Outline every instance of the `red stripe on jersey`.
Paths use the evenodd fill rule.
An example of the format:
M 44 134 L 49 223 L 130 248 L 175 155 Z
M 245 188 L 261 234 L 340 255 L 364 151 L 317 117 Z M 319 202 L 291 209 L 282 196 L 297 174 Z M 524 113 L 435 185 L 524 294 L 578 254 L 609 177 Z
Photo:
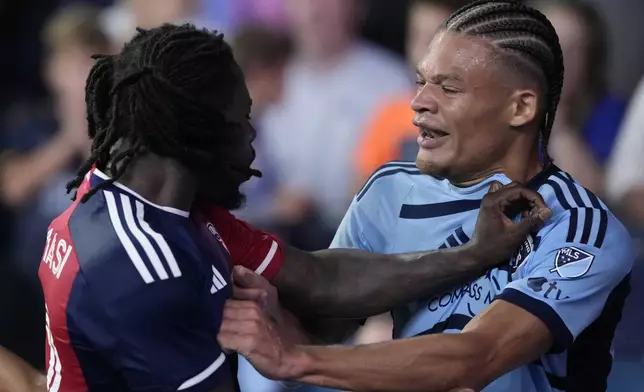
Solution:
M 47 391 L 52 392 L 63 392 L 70 391 L 87 392 L 88 388 L 75 352 L 71 344 L 67 326 L 67 304 L 72 286 L 79 270 L 79 265 L 74 245 L 71 239 L 68 222 L 82 195 L 89 190 L 89 184 L 87 178 L 78 190 L 77 199 L 67 210 L 53 221 L 47 232 L 47 241 L 39 269 L 39 276 L 44 293 L 46 308 L 46 345 Z
M 202 205 L 198 209 L 214 227 L 213 235 L 219 235 L 224 246 L 228 251 L 234 264 L 241 265 L 258 273 L 270 280 L 277 274 L 283 262 L 283 243 L 278 237 L 255 228 L 246 222 L 239 220 L 227 210 L 216 206 Z

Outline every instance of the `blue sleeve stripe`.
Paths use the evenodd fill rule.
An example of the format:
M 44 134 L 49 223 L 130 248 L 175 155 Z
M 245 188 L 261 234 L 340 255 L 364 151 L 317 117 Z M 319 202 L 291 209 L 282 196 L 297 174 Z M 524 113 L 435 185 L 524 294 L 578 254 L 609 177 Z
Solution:
M 470 239 L 464 232 L 462 226 L 461 226 L 456 230 L 456 234 L 458 238 L 462 244 L 466 244 Z
M 603 244 L 605 238 L 608 222 L 608 214 L 606 210 L 602 205 L 598 197 L 588 190 L 584 188 L 584 190 L 594 209 L 599 211 L 600 218 L 599 219 L 599 226 L 597 235 L 594 244 L 595 248 L 600 248 Z
M 600 223 L 596 239 L 594 245 L 597 248 L 601 248 L 603 244 L 605 237 L 607 229 L 608 223 L 608 214 L 606 210 L 602 209 L 600 211 Z
M 558 183 L 552 180 L 548 180 L 546 183 L 551 186 L 555 193 L 557 200 L 562 207 L 566 210 L 571 210 L 572 208 L 565 197 L 565 196 L 562 189 Z
M 554 176 L 562 180 L 567 187 L 573 198 L 578 208 L 579 207 L 586 207 L 576 186 L 575 183 L 567 179 L 561 172 L 558 172 L 554 174 Z
M 573 335 L 559 315 L 547 304 L 515 289 L 510 288 L 506 288 L 502 293 L 494 299 L 501 299 L 520 307 L 537 317 L 548 327 L 553 337 L 554 341 L 552 349 L 550 353 L 554 354 L 561 353 L 567 349 L 573 341 Z
M 412 175 L 418 175 L 422 174 L 416 167 L 415 163 L 394 161 L 385 164 L 379 167 L 366 182 L 358 193 L 357 196 L 357 200 L 360 201 L 368 191 L 370 188 L 378 179 L 400 173 L 406 173 Z
M 566 210 L 570 211 L 570 219 L 566 242 L 574 242 L 579 235 L 579 243 L 588 245 L 592 243 L 597 248 L 601 248 L 605 237 L 608 220 L 608 216 L 607 212 L 597 197 L 586 189 L 579 186 L 568 173 L 559 172 L 552 175 L 563 183 L 575 202 L 570 203 L 565 194 L 561 184 L 557 181 L 551 179 L 546 182 L 553 189 L 558 202 Z M 585 193 L 592 206 L 588 206 L 584 201 L 580 192 L 580 188 Z M 591 234 L 597 223 L 595 217 L 599 215 L 598 222 L 597 233 L 595 238 L 591 238 Z M 580 221 L 580 210 L 583 211 L 583 222 Z
M 584 244 L 588 244 L 590 236 L 593 220 L 593 211 L 595 211 L 591 208 L 585 208 L 585 213 L 582 236 L 580 242 Z
M 599 200 L 596 195 L 595 195 L 591 192 L 587 190 L 586 189 L 586 193 L 591 202 L 592 206 L 597 209 L 603 209 Z
M 447 238 L 447 243 L 451 246 L 449 247 L 454 247 L 459 246 L 459 244 L 454 235 L 454 233 Z
M 570 214 L 568 231 L 567 235 L 566 242 L 574 242 L 575 237 L 577 230 L 578 214 L 578 210 L 576 209 L 572 209 L 574 210 L 570 210 Z

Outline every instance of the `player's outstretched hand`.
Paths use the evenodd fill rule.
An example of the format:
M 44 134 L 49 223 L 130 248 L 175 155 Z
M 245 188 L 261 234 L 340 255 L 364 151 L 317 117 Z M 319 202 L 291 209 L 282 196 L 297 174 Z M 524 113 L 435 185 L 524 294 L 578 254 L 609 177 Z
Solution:
M 283 309 L 280 307 L 277 289 L 267 280 L 253 271 L 242 266 L 235 266 L 233 273 L 233 298 L 237 300 L 252 301 L 257 303 L 268 315 L 279 323 L 283 322 Z
M 222 322 L 218 336 L 218 341 L 222 349 L 237 352 L 243 356 L 265 377 L 277 380 L 285 380 L 289 378 L 293 370 L 289 364 L 295 362 L 293 358 L 295 354 L 293 346 L 288 343 L 289 339 L 282 336 L 278 324 L 255 302 L 251 301 L 229 300 L 225 305 Z
M 242 266 L 235 266 L 233 273 L 233 299 L 243 301 L 254 301 L 265 314 L 274 321 L 279 330 L 280 335 L 288 338 L 289 344 L 307 344 L 311 343 L 311 339 L 295 316 L 280 305 L 277 290 L 268 280 L 252 271 Z
M 508 260 L 516 251 L 530 233 L 536 231 L 551 217 L 552 213 L 539 193 L 514 182 L 504 186 L 498 183 L 493 183 L 488 194 L 483 199 L 472 240 L 466 245 L 476 252 L 478 258 L 492 266 Z

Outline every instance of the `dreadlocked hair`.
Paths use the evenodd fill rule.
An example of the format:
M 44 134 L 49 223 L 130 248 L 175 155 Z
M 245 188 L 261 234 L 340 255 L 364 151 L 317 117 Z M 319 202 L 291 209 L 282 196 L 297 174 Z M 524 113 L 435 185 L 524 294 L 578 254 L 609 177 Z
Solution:
M 151 152 L 162 156 L 175 158 L 187 166 L 197 170 L 213 170 L 224 176 L 234 169 L 221 158 L 221 153 L 241 133 L 227 131 L 235 124 L 228 123 L 222 112 L 228 105 L 233 91 L 243 78 L 235 61 L 230 47 L 219 33 L 197 28 L 190 24 L 178 25 L 167 24 L 150 30 L 138 29 L 136 35 L 118 55 L 95 55 L 96 62 L 90 72 L 86 84 L 86 98 L 88 134 L 93 140 L 90 157 L 78 170 L 77 177 L 67 184 L 68 193 L 79 187 L 88 171 L 94 166 L 110 174 L 110 179 L 102 182 L 83 195 L 81 202 L 85 201 L 102 188 L 119 179 L 126 171 L 129 163 L 142 152 Z
M 467 35 L 487 38 L 509 60 L 522 71 L 535 77 L 547 98 L 547 107 L 543 108 L 544 118 L 540 128 L 540 139 L 544 163 L 548 165 L 553 162 L 548 153 L 548 144 L 563 86 L 564 71 L 563 56 L 558 36 L 550 21 L 539 11 L 512 0 L 477 0 L 459 9 L 444 22 L 442 29 Z

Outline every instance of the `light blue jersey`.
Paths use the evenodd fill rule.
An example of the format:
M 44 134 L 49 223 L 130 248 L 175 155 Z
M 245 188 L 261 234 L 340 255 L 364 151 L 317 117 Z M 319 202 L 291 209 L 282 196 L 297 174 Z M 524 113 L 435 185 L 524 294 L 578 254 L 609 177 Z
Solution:
M 579 391 L 604 391 L 612 363 L 611 344 L 615 328 L 621 317 L 622 308 L 629 291 L 629 276 L 634 260 L 634 252 L 629 233 L 596 196 L 579 185 L 567 174 L 553 166 L 537 176 L 528 186 L 538 190 L 552 210 L 553 216 L 540 231 L 528 237 L 517 253 L 506 266 L 491 270 L 477 279 L 436 296 L 394 310 L 394 339 L 437 333 L 458 333 L 476 315 L 495 300 L 502 299 L 521 307 L 542 320 L 549 328 L 554 338 L 554 345 L 551 351 L 534 362 L 516 369 L 501 377 L 485 388 L 484 392 Z M 453 247 L 467 242 L 473 234 L 481 198 L 488 192 L 491 181 L 511 182 L 505 175 L 497 174 L 476 185 L 464 188 L 454 186 L 447 181 L 421 174 L 413 163 L 393 162 L 383 166 L 375 172 L 355 198 L 336 235 L 332 247 L 349 247 L 384 253 L 396 253 Z

